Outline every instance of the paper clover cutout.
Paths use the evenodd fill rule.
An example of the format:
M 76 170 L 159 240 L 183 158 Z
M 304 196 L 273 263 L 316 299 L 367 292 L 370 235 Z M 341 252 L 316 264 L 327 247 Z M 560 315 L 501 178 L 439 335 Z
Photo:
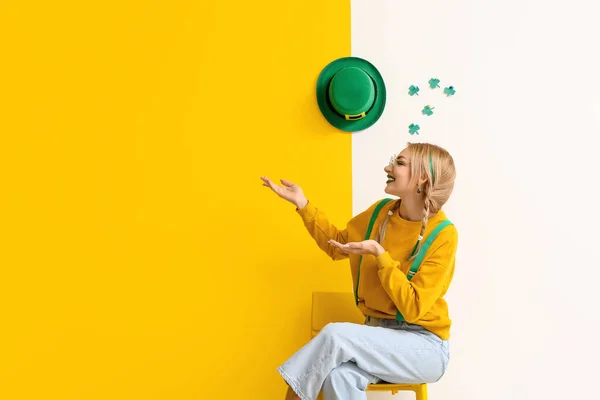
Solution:
M 425 115 L 430 116 L 434 113 L 433 112 L 432 110 L 436 107 L 433 107 L 433 108 L 428 105 L 423 108 L 422 113 Z
M 410 124 L 409 127 L 409 132 L 411 135 L 418 134 L 418 130 L 420 129 L 420 126 L 416 124 Z
M 444 93 L 449 97 L 455 94 L 456 92 L 452 85 L 448 87 L 444 88 Z
M 439 84 L 440 80 L 436 78 L 431 78 L 428 83 L 429 83 L 430 88 L 435 89 L 440 87 Z

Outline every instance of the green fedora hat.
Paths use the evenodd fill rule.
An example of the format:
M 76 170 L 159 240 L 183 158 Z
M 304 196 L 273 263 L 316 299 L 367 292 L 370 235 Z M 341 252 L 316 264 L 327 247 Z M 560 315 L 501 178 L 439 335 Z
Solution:
M 318 105 L 322 114 L 331 125 L 346 132 L 355 132 L 363 130 L 373 125 L 380 117 L 384 111 L 386 100 L 386 90 L 383 78 L 377 69 L 369 62 L 363 59 L 355 57 L 346 57 L 332 61 L 322 70 L 317 80 L 316 92 Z

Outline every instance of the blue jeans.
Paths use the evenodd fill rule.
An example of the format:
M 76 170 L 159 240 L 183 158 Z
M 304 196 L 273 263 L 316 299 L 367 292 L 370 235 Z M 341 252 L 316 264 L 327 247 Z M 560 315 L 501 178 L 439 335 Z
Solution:
M 286 382 L 302 400 L 314 400 L 322 389 L 325 400 L 367 400 L 365 389 L 370 383 L 436 383 L 445 373 L 449 359 L 449 343 L 418 325 L 395 321 L 368 317 L 364 325 L 352 323 L 331 323 L 325 326 L 320 333 L 291 357 L 277 369 Z

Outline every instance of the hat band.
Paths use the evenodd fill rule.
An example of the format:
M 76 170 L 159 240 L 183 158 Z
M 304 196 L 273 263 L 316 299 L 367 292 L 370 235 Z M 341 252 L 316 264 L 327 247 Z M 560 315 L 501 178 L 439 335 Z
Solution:
M 344 115 L 345 119 L 348 120 L 359 120 L 365 117 L 366 116 L 366 112 L 361 112 L 363 113 L 352 115 Z

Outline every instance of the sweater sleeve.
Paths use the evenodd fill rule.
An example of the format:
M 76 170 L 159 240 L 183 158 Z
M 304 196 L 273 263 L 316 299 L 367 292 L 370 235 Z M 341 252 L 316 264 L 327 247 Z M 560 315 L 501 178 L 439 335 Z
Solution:
M 379 278 L 386 292 L 408 323 L 415 322 L 423 318 L 447 288 L 447 284 L 451 276 L 457 244 L 456 236 L 443 241 L 438 247 L 430 249 L 430 254 L 426 256 L 418 271 L 409 282 L 406 275 L 400 268 L 400 263 L 392 258 L 387 251 L 377 257 Z
M 308 202 L 306 206 L 301 209 L 297 210 L 303 221 L 306 228 L 317 244 L 326 254 L 334 260 L 339 260 L 348 258 L 348 254 L 339 251 L 336 247 L 329 244 L 328 241 L 332 239 L 340 243 L 344 244 L 348 242 L 348 232 L 346 228 L 342 230 L 331 224 L 325 214 Z

